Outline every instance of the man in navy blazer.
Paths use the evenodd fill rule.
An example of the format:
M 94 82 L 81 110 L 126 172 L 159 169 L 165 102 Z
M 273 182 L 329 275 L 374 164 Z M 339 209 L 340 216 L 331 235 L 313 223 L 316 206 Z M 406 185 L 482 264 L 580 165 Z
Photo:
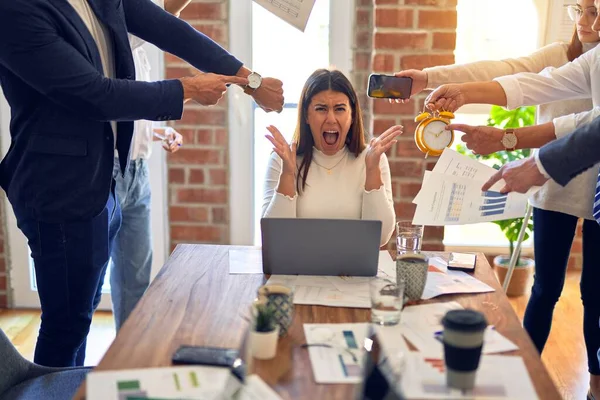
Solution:
M 263 78 L 244 67 L 236 58 L 185 22 L 167 13 L 149 0 L 88 0 L 84 3 L 101 23 L 114 60 L 114 79 L 106 78 L 99 47 L 79 13 L 67 0 L 9 0 L 0 2 L 0 84 L 11 108 L 11 146 L 0 166 L 0 184 L 6 192 L 15 213 L 18 225 L 27 238 L 35 266 L 37 284 L 42 310 L 42 319 L 34 361 L 47 366 L 83 365 L 87 335 L 93 312 L 99 301 L 112 241 L 119 225 L 120 211 L 114 195 L 113 166 L 115 148 L 118 153 L 122 173 L 128 161 L 134 120 L 175 120 L 181 118 L 184 102 L 191 99 L 205 105 L 217 104 L 229 84 L 239 84 L 266 111 L 280 111 L 283 105 L 282 82 L 272 78 Z M 127 31 L 185 60 L 205 73 L 192 77 L 154 82 L 135 82 L 134 66 Z

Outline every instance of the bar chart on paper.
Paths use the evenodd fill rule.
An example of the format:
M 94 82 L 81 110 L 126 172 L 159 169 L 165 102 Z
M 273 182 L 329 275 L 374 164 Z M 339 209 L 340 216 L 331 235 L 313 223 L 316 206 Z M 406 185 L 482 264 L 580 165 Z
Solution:
M 508 195 L 493 191 L 482 192 L 482 205 L 480 206 L 481 216 L 484 217 L 497 215 L 501 215 L 505 212 L 508 196 Z

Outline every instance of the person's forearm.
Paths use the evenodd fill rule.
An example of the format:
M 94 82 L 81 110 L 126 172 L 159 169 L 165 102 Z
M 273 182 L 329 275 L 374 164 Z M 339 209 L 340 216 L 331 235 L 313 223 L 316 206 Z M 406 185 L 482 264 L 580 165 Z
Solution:
M 178 17 L 183 9 L 192 1 L 190 0 L 165 0 L 164 2 L 165 10 L 171 14 Z
M 548 122 L 548 123 L 515 129 L 515 134 L 517 137 L 517 149 L 525 149 L 538 148 L 556 139 L 554 125 L 552 122 Z
M 382 187 L 383 183 L 381 176 L 381 171 L 378 167 L 377 169 L 371 171 L 367 170 L 365 184 L 365 190 L 368 192 L 374 190 L 380 189 Z
M 293 175 L 285 174 L 281 174 L 278 185 L 276 191 L 281 194 L 287 196 L 291 198 L 296 195 L 296 190 L 295 186 L 297 181 Z
M 506 93 L 500 84 L 494 81 L 495 82 L 474 82 L 461 84 L 461 90 L 465 97 L 465 104 L 488 104 L 504 106 L 506 105 L 507 101 Z

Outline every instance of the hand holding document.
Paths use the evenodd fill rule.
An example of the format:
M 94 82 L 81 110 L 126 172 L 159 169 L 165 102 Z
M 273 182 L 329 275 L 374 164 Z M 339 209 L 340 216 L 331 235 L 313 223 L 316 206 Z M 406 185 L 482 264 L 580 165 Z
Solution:
M 433 170 L 426 172 L 421 190 L 413 201 L 417 206 L 412 224 L 434 226 L 467 224 L 523 217 L 525 213 L 529 195 L 533 193 L 536 189 L 526 194 L 513 193 L 503 194 L 499 192 L 504 185 L 504 181 L 499 181 L 486 192 L 481 192 L 481 187 L 497 170 L 449 149 L 445 149 Z

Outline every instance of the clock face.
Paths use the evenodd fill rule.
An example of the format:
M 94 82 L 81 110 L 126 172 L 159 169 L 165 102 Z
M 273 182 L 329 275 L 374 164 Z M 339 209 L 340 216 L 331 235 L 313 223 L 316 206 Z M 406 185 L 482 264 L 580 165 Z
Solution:
M 450 144 L 452 140 L 452 132 L 448 130 L 444 130 L 447 124 L 441 121 L 433 121 L 424 126 L 423 134 L 423 141 L 426 146 L 433 150 L 442 150 Z

